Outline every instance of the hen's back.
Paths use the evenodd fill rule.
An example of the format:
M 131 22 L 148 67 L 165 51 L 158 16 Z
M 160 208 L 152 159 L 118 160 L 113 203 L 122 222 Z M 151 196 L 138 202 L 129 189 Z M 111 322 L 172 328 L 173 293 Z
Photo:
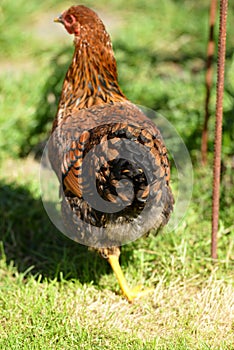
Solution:
M 137 238 L 153 229 L 157 230 L 167 222 L 173 205 L 173 199 L 169 185 L 170 172 L 166 149 L 160 133 L 152 121 L 145 116 L 135 105 L 127 101 L 123 103 L 107 104 L 93 107 L 68 114 L 54 129 L 51 139 L 49 149 L 50 159 L 60 181 L 62 192 L 62 208 L 64 225 L 69 237 L 77 241 L 96 247 L 109 246 L 117 246 Z

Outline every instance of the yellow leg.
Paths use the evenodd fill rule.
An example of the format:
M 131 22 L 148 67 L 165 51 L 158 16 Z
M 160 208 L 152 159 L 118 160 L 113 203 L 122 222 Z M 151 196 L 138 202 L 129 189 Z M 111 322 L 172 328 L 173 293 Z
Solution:
M 138 286 L 132 289 L 130 289 L 125 278 L 120 266 L 119 261 L 119 257 L 115 255 L 108 255 L 108 260 L 116 276 L 119 283 L 121 289 L 124 295 L 127 299 L 130 303 L 131 302 L 136 298 L 138 298 L 148 294 L 148 293 L 153 291 L 153 289 L 149 289 L 141 291 L 142 286 Z

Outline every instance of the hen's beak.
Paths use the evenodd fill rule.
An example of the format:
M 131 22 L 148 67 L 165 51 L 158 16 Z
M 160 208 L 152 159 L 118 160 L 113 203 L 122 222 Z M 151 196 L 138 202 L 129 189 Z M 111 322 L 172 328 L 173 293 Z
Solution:
M 59 16 L 54 19 L 54 22 L 58 23 L 62 23 L 63 25 L 63 20 L 62 15 Z

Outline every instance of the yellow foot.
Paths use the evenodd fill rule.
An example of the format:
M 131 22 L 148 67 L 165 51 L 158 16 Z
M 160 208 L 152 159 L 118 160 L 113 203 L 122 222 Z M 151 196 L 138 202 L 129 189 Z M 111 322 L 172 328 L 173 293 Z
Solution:
M 131 302 L 135 299 L 145 296 L 151 292 L 154 290 L 150 289 L 142 290 L 142 285 L 136 287 L 132 289 L 130 289 L 127 283 L 120 266 L 119 263 L 119 257 L 115 255 L 108 255 L 108 260 L 116 276 L 119 283 L 121 289 L 124 295 L 127 299 L 130 303 Z
M 129 288 L 126 289 L 128 290 L 123 291 L 125 296 L 129 302 L 131 302 L 135 299 L 137 299 L 148 295 L 148 294 L 153 292 L 155 290 L 152 288 L 142 290 L 142 284 L 131 289 Z

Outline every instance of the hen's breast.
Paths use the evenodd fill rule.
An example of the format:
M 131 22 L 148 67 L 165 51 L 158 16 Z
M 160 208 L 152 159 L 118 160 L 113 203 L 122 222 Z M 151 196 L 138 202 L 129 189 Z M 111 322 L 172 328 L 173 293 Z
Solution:
M 152 229 L 157 230 L 167 222 L 173 205 L 173 199 L 169 185 L 170 172 L 166 149 L 159 131 L 152 122 L 135 106 L 129 102 L 91 107 L 66 116 L 52 134 L 49 147 L 49 155 L 52 165 L 58 176 L 62 190 L 62 206 L 63 220 L 67 235 L 78 242 L 97 247 L 120 245 L 147 233 Z

